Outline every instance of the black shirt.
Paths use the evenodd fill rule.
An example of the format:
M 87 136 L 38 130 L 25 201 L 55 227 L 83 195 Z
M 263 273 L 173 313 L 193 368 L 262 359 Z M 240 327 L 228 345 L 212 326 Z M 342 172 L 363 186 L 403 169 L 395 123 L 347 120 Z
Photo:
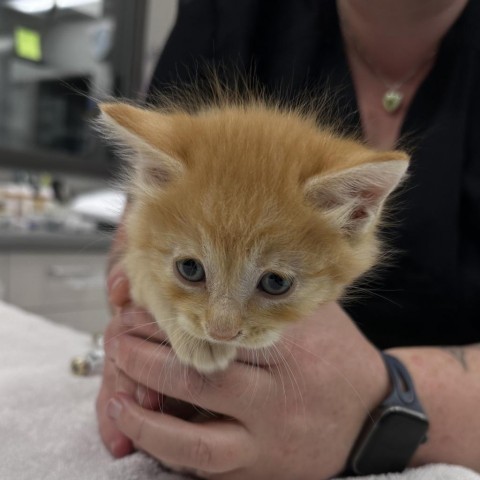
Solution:
M 402 127 L 402 137 L 406 146 L 412 153 L 409 181 L 397 198 L 396 213 L 397 224 L 382 232 L 394 254 L 391 266 L 379 269 L 376 280 L 361 286 L 369 291 L 360 300 L 346 303 L 345 307 L 366 335 L 380 348 L 398 345 L 466 344 L 480 341 L 480 2 L 472 0 L 442 42 L 435 65 L 414 98 Z M 269 91 L 288 96 L 304 90 L 335 91 L 336 111 L 347 131 L 360 130 L 360 122 L 353 86 L 343 49 L 335 2 L 330 0 L 181 0 L 177 22 L 155 71 L 151 89 L 162 89 L 168 84 L 189 82 L 199 65 L 206 62 L 227 65 L 235 64 L 240 71 L 255 71 L 256 78 Z

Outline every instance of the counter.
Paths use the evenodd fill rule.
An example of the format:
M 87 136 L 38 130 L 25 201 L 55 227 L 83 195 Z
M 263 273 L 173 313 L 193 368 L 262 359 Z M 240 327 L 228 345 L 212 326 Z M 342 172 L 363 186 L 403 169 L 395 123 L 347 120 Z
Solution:
M 86 233 L 44 232 L 26 232 L 0 231 L 0 252 L 5 251 L 76 251 L 81 250 L 87 252 L 96 251 L 100 251 L 104 252 L 108 251 L 113 237 L 113 233 L 105 232 Z

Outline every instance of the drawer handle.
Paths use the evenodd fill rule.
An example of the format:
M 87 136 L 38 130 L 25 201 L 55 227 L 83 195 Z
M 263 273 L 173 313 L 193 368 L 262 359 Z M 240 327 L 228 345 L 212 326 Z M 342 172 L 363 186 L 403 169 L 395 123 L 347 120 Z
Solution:
M 92 267 L 83 265 L 53 265 L 48 268 L 47 275 L 52 278 L 59 279 L 82 279 L 95 276 L 95 273 Z

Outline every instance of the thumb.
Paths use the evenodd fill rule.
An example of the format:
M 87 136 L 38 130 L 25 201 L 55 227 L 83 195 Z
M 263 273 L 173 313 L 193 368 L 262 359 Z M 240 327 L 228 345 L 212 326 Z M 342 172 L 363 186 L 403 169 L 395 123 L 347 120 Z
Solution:
M 107 278 L 107 289 L 109 302 L 111 306 L 120 308 L 131 301 L 130 290 L 130 285 L 128 279 L 124 270 L 120 263 L 116 263 L 111 269 Z

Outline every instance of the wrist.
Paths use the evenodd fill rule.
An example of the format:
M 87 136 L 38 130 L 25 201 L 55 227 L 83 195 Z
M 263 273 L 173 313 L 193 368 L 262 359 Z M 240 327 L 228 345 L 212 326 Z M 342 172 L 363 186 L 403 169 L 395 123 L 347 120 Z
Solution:
M 329 477 L 337 477 L 345 471 L 350 453 L 359 434 L 370 414 L 386 397 L 390 390 L 388 374 L 380 351 L 366 338 L 347 314 L 334 302 L 321 307 L 317 314 L 306 320 L 302 330 L 310 333 L 302 344 L 310 351 L 322 351 L 322 360 L 316 364 L 317 373 L 313 373 L 310 368 L 312 391 L 323 392 L 320 399 L 315 402 L 312 412 L 318 412 L 318 417 L 314 415 L 315 421 L 321 430 L 321 438 L 325 441 L 326 449 L 324 455 L 330 460 Z M 325 429 L 322 425 L 326 422 L 317 423 L 322 418 L 321 411 L 330 411 L 327 424 L 334 425 L 334 435 L 331 428 Z M 325 458 L 318 458 L 326 469 Z M 310 338 L 318 340 L 314 344 L 310 344 Z M 312 330 L 306 330 L 312 321 Z M 316 384 L 316 379 L 322 379 L 322 383 Z
M 391 390 L 391 384 L 386 366 L 380 351 L 370 345 L 371 349 L 364 354 L 362 362 L 359 362 L 359 366 L 362 370 L 356 376 L 359 387 L 357 393 L 358 397 L 354 428 L 350 431 L 352 432 L 351 439 L 347 454 L 348 456 L 345 461 L 343 474 L 350 475 L 354 473 L 351 468 L 352 456 L 364 429 L 373 419 L 373 414 L 377 408 L 388 396 Z
M 431 463 L 446 463 L 460 465 L 479 470 L 478 449 L 480 442 L 480 421 L 478 413 L 478 398 L 480 398 L 480 354 L 479 350 L 466 353 L 466 347 L 454 347 L 465 351 L 465 365 L 449 353 L 449 349 L 438 347 L 391 348 L 390 352 L 402 361 L 406 365 L 414 379 L 419 396 L 430 420 L 430 428 L 427 442 L 418 448 L 409 465 L 415 467 Z
M 407 368 L 396 356 L 384 353 L 382 357 L 389 379 L 389 393 L 371 412 L 364 424 L 350 454 L 348 465 L 348 472 L 359 475 L 381 474 L 405 470 L 414 455 L 419 445 L 425 441 L 429 424 L 428 419 L 416 392 L 413 380 Z
M 425 357 L 425 350 L 431 350 L 430 354 L 434 354 L 433 349 L 415 348 L 393 348 L 386 351 L 399 358 L 406 365 L 414 379 L 417 386 L 418 395 L 421 396 L 424 407 L 432 423 L 430 428 L 428 442 L 420 446 L 417 450 L 408 465 L 414 467 L 420 466 L 431 462 L 430 452 L 433 441 L 435 442 L 437 424 L 434 414 L 432 418 L 432 403 L 431 395 L 432 391 L 429 376 L 427 372 L 429 368 L 425 362 L 429 362 Z M 430 361 L 434 358 L 429 355 Z

